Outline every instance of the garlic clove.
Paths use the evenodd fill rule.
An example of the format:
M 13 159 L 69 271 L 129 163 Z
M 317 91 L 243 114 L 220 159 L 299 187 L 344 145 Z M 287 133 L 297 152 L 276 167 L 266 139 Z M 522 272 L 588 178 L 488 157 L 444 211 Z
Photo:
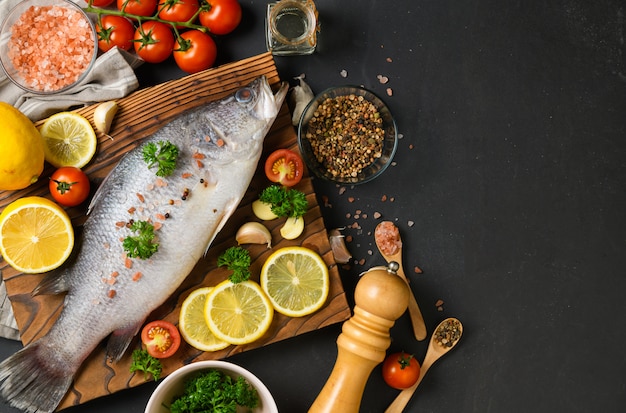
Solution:
M 94 116 L 94 125 L 98 131 L 104 134 L 108 134 L 114 117 L 118 110 L 118 106 L 117 102 L 113 101 L 108 101 L 102 103 L 98 105 L 94 111 L 93 118 Z
M 329 232 L 329 242 L 334 258 L 337 263 L 344 264 L 349 262 L 352 256 L 347 247 L 345 243 L 345 236 L 341 233 L 339 229 L 334 229 Z
M 304 229 L 304 217 L 290 217 L 286 219 L 286 220 L 283 226 L 280 230 L 281 235 L 284 239 L 291 240 L 295 239 L 301 235 Z
M 267 244 L 267 249 L 271 248 L 271 242 L 272 240 L 270 231 L 262 224 L 257 222 L 247 222 L 240 227 L 237 232 L 235 238 L 239 245 L 244 244 Z
M 255 216 L 260 219 L 266 221 L 272 220 L 277 218 L 278 216 L 271 211 L 271 205 L 263 202 L 257 199 L 257 200 L 253 201 L 252 205 L 252 209 Z

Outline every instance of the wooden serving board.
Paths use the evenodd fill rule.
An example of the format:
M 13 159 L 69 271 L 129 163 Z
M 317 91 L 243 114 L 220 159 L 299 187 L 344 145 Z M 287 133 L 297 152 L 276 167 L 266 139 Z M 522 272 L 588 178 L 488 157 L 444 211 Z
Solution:
M 120 107 L 109 135 L 99 135 L 97 155 L 85 169 L 95 188 L 125 153 L 137 146 L 141 139 L 149 135 L 180 113 L 207 102 L 221 98 L 260 75 L 265 75 L 276 90 L 280 81 L 271 53 L 265 53 L 257 56 L 138 91 L 118 101 Z M 290 245 L 302 245 L 317 251 L 329 266 L 331 280 L 329 297 L 324 307 L 312 315 L 300 318 L 292 318 L 276 313 L 270 329 L 264 337 L 250 345 L 232 346 L 220 351 L 209 353 L 199 351 L 184 343 L 174 357 L 164 360 L 164 376 L 184 365 L 198 360 L 220 359 L 346 320 L 351 314 L 329 243 L 327 234 L 309 175 L 307 174 L 296 188 L 306 193 L 310 208 L 305 217 L 305 233 L 293 242 L 282 239 L 279 232 L 284 218 L 265 223 L 273 235 L 272 250 L 260 245 L 245 246 L 251 253 L 253 279 L 258 280 L 262 264 L 275 249 Z M 148 319 L 165 319 L 177 324 L 181 304 L 191 291 L 202 286 L 212 286 L 227 278 L 228 271 L 216 266 L 217 257 L 228 247 L 237 245 L 234 236 L 239 226 L 247 221 L 255 220 L 250 204 L 257 198 L 260 191 L 270 184 L 260 166 L 240 206 L 214 241 L 206 257 L 202 259 L 174 295 L 153 313 Z M 24 344 L 37 339 L 46 333 L 61 311 L 63 298 L 58 296 L 31 296 L 31 292 L 44 276 L 19 273 L 2 261 L 0 266 Z M 141 344 L 136 340 L 121 361 L 114 363 L 106 360 L 103 343 L 92 353 L 78 373 L 72 387 L 58 408 L 61 409 L 144 383 L 144 374 L 130 374 L 131 351 Z M 283 106 L 265 141 L 263 160 L 273 149 L 288 148 L 298 151 L 296 137 L 287 105 Z M 48 164 L 39 182 L 21 191 L 0 191 L 0 210 L 13 201 L 23 196 L 36 195 L 48 197 L 47 178 L 54 169 Z M 86 205 L 66 209 L 78 233 L 85 219 Z M 76 110 L 92 122 L 95 105 Z

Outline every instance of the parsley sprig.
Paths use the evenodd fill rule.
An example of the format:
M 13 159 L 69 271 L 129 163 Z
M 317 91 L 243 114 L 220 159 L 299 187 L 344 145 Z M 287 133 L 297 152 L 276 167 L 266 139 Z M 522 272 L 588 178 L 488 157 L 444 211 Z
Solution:
M 249 279 L 251 275 L 249 268 L 251 264 L 251 258 L 248 250 L 238 246 L 234 247 L 230 247 L 219 256 L 217 262 L 218 267 L 225 266 L 233 272 L 229 277 L 230 281 L 235 284 Z
M 241 375 L 235 379 L 216 369 L 212 369 L 207 372 L 200 374 L 194 378 L 186 382 L 183 394 L 175 399 L 170 406 L 170 412 L 175 413 L 205 412 L 226 413 L 236 413 L 238 405 L 252 409 L 258 406 L 259 402 L 259 397 L 257 392 Z
M 146 381 L 151 374 L 156 382 L 160 378 L 162 371 L 162 366 L 161 362 L 157 359 L 153 357 L 144 349 L 135 349 L 132 354 L 132 362 L 130 368 L 130 372 L 143 371 Z
M 138 235 L 133 236 L 129 234 L 123 241 L 123 247 L 129 258 L 133 258 L 148 259 L 158 250 L 159 244 L 154 241 L 155 236 L 154 227 L 152 224 L 146 221 L 136 221 L 131 224 L 130 229 Z
M 308 202 L 304 193 L 298 190 L 292 189 L 288 189 L 280 185 L 271 185 L 262 191 L 259 196 L 259 200 L 264 203 L 269 204 L 273 213 L 279 217 L 300 217 L 306 214 L 308 207 Z
M 159 141 L 158 143 L 150 142 L 144 145 L 142 152 L 144 161 L 148 164 L 148 169 L 157 166 L 156 176 L 165 177 L 171 175 L 175 169 L 179 153 L 179 150 L 177 146 L 168 141 Z

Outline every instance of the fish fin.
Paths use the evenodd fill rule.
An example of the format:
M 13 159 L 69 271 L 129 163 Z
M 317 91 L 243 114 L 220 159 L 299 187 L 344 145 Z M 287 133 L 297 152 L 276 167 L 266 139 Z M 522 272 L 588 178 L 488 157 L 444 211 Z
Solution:
M 75 371 L 69 368 L 65 363 L 51 362 L 55 357 L 50 348 L 43 345 L 41 341 L 32 343 L 0 363 L 0 395 L 12 406 L 29 413 L 49 413 L 54 411 L 67 392 L 72 382 Z
M 113 331 L 108 340 L 106 350 L 107 356 L 114 361 L 118 361 L 122 357 L 139 330 L 143 323 L 143 319 L 141 323 Z
M 63 293 L 69 291 L 69 285 L 66 278 L 62 272 L 58 271 L 53 271 L 45 276 L 35 288 L 32 293 L 33 296 L 40 295 L 55 295 Z
M 204 255 L 205 257 L 214 239 L 224 226 L 230 217 L 236 209 L 238 205 L 241 200 L 240 198 L 232 198 L 227 204 L 224 210 L 221 215 L 220 220 L 218 224 L 215 228 L 209 239 L 209 240 L 205 249 Z

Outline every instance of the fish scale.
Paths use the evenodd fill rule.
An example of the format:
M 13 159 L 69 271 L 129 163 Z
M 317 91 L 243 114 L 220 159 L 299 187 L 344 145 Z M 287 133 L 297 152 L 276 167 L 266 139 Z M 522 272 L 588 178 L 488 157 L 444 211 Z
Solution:
M 54 274 L 46 277 L 34 292 L 38 294 L 66 293 L 63 311 L 46 336 L 30 344 L 0 364 L 0 393 L 11 405 L 29 413 L 54 411 L 67 391 L 75 373 L 96 346 L 108 336 L 107 355 L 113 360 L 119 360 L 148 315 L 175 291 L 209 247 L 216 235 L 235 210 L 247 190 L 261 156 L 263 140 L 279 111 L 287 90 L 286 83 L 274 96 L 264 76 L 227 97 L 188 112 L 169 123 L 123 157 L 102 183 L 90 204 L 76 258 Z M 131 221 L 148 221 L 154 224 L 158 250 L 149 259 L 129 258 L 123 248 L 122 240 L 133 232 L 129 228 Z M 175 171 L 169 177 L 158 177 L 143 159 L 142 149 L 145 143 L 168 141 L 180 148 Z

